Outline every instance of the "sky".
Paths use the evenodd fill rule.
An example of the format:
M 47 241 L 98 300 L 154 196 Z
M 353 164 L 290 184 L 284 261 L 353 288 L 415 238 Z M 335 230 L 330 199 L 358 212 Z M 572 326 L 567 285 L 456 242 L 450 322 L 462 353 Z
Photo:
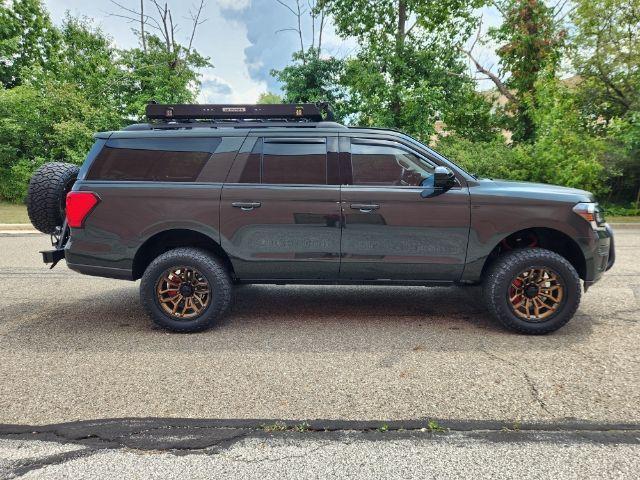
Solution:
M 275 0 L 208 0 L 202 14 L 207 21 L 198 28 L 194 42 L 195 48 L 202 54 L 209 57 L 214 67 L 203 70 L 201 92 L 198 100 L 202 103 L 254 103 L 260 94 L 267 91 L 279 92 L 280 87 L 270 74 L 271 69 L 280 69 L 288 64 L 294 51 L 299 50 L 299 40 L 296 32 L 278 30 L 294 27 L 296 19 L 293 14 Z M 131 30 L 135 25 L 112 15 L 123 12 L 109 0 L 44 0 L 54 22 L 60 23 L 67 11 L 76 16 L 86 16 L 94 19 L 95 24 L 111 37 L 118 47 L 127 48 L 138 45 L 138 40 Z M 178 40 L 187 44 L 191 26 L 189 11 L 195 7 L 196 0 L 167 0 L 178 25 Z M 323 42 L 325 54 L 343 57 L 353 52 L 356 47 L 354 42 L 340 40 L 330 26 L 325 31 Z M 478 52 L 480 57 L 490 64 L 494 62 L 490 47 Z M 489 10 L 485 14 L 485 26 L 495 24 L 497 15 Z M 123 5 L 137 10 L 139 0 L 117 0 Z M 305 41 L 309 42 L 310 24 L 303 28 L 307 33 Z M 151 2 L 147 1 L 146 10 L 152 8 Z

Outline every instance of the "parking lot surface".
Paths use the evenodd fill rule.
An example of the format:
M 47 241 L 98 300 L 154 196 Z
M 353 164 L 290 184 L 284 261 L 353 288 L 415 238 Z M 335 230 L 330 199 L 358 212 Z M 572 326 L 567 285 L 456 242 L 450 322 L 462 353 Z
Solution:
M 48 479 L 71 478 L 75 479 L 174 478 L 204 479 L 217 478 L 252 478 L 297 479 L 301 478 L 370 479 L 444 478 L 463 479 L 494 478 L 535 479 L 636 478 L 640 465 L 637 444 L 627 443 L 628 439 L 619 436 L 614 442 L 579 439 L 570 434 L 534 433 L 501 433 L 501 439 L 455 434 L 426 434 L 406 433 L 366 434 L 350 432 L 337 435 L 295 433 L 291 434 L 244 438 L 226 448 L 205 448 L 196 452 L 103 448 L 43 441 L 0 440 L 0 474 L 2 478 Z
M 237 289 L 235 303 L 221 327 L 194 335 L 171 334 L 153 327 L 138 302 L 138 284 L 83 276 L 68 270 L 63 262 L 51 271 L 41 261 L 37 251 L 48 247 L 47 236 L 18 234 L 0 236 L 0 289 L 3 295 L 0 316 L 0 423 L 37 425 L 91 419 L 133 417 L 397 420 L 434 418 L 518 421 L 562 421 L 576 419 L 599 423 L 640 421 L 640 229 L 617 230 L 617 265 L 585 295 L 576 317 L 564 328 L 550 336 L 530 337 L 509 333 L 493 323 L 481 305 L 477 288 L 265 286 L 244 286 Z

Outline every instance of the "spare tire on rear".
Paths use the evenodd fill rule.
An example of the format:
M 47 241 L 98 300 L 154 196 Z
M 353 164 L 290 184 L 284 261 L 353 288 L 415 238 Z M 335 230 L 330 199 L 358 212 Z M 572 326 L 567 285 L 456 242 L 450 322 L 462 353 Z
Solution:
M 60 162 L 52 162 L 45 164 L 38 168 L 31 178 L 28 189 L 27 202 L 27 211 L 31 222 L 36 229 L 47 234 L 53 234 L 58 226 L 62 225 L 65 219 L 66 195 L 71 189 L 77 178 L 79 170 L 77 165 Z

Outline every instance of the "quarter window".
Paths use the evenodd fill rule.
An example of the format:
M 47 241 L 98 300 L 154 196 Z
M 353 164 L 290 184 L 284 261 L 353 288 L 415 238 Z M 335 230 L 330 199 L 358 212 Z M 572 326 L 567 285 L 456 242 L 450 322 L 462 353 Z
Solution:
M 210 140 L 178 141 L 174 139 L 143 139 L 137 140 L 127 139 L 108 142 L 95 159 L 87 175 L 87 180 L 135 181 L 194 182 L 211 156 L 209 148 L 218 144 L 220 139 Z M 192 148 L 202 147 L 202 151 L 187 150 Z M 164 150 L 163 143 L 167 144 Z
M 351 160 L 354 185 L 387 186 L 421 186 L 426 179 L 431 177 L 434 171 L 433 166 L 415 154 L 398 145 L 360 142 L 353 141 L 351 148 Z

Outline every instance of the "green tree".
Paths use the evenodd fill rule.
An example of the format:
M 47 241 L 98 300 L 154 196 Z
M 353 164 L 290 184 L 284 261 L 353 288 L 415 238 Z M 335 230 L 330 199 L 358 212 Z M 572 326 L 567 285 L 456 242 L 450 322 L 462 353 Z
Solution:
M 503 126 L 511 132 L 513 140 L 531 142 L 535 139 L 536 133 L 533 117 L 538 96 L 535 89 L 536 83 L 543 72 L 554 74 L 559 64 L 566 34 L 565 30 L 561 27 L 562 17 L 558 17 L 560 11 L 555 8 L 548 7 L 543 0 L 498 0 L 493 3 L 502 14 L 501 26 L 488 29 L 488 36 L 499 45 L 496 52 L 500 60 L 499 64 L 500 70 L 498 74 L 485 67 L 473 56 L 472 49 L 464 51 L 478 71 L 492 81 L 498 90 L 507 100 L 502 118 Z
M 67 16 L 60 27 L 48 25 L 47 34 L 52 41 L 45 55 L 27 61 L 18 69 L 17 65 L 5 63 L 3 72 L 19 72 L 18 82 L 12 82 L 9 88 L 0 87 L 0 198 L 15 201 L 23 200 L 31 173 L 45 161 L 66 161 L 81 163 L 93 141 L 93 133 L 97 131 L 118 129 L 124 124 L 142 116 L 146 103 L 152 99 L 167 102 L 192 102 L 197 94 L 199 81 L 198 69 L 210 63 L 190 46 L 186 47 L 176 42 L 166 43 L 162 37 L 146 34 L 141 47 L 127 50 L 117 50 L 109 38 L 87 19 Z M 10 5 L 2 5 L 1 15 L 17 15 Z M 47 18 L 46 11 L 42 10 L 43 18 Z M 40 6 L 39 2 L 31 3 Z
M 283 103 L 283 99 L 277 94 L 272 92 L 263 92 L 258 96 L 257 104 L 266 104 L 264 105 L 273 104 L 278 104 Z
M 530 109 L 537 134 L 531 153 L 531 167 L 528 175 L 533 180 L 585 189 L 600 195 L 606 193 L 606 174 L 602 161 L 607 152 L 607 144 L 603 139 L 593 135 L 588 123 L 582 116 L 574 93 L 558 79 L 551 75 L 539 78 L 534 87 L 536 92 L 536 109 Z
M 50 58 L 54 53 L 58 42 L 57 31 L 51 22 L 49 16 L 40 0 L 0 0 L 0 84 L 7 88 L 22 84 L 25 76 L 36 68 L 46 68 Z
M 636 207 L 640 202 L 640 0 L 578 0 L 571 18 L 575 25 L 572 41 L 573 63 L 579 78 L 577 92 L 584 117 L 591 120 L 593 133 L 607 140 L 609 144 L 608 154 L 605 159 L 605 166 L 611 175 L 612 199 L 618 201 L 634 200 Z
M 300 51 L 293 54 L 293 63 L 280 70 L 272 70 L 271 74 L 282 84 L 283 96 L 283 101 L 288 103 L 327 102 L 333 107 L 337 120 L 342 120 L 347 112 L 345 110 L 345 90 L 339 83 L 344 71 L 344 62 L 334 57 L 322 58 L 318 49 L 311 47 L 304 52 Z
M 507 126 L 512 132 L 512 138 L 516 140 L 529 141 L 535 139 L 534 111 L 536 107 L 535 102 L 537 97 L 535 87 L 541 73 L 545 71 L 554 74 L 561 57 L 560 51 L 566 32 L 556 26 L 553 9 L 545 5 L 544 0 L 503 0 L 499 7 L 504 16 L 502 24 L 498 27 L 489 30 L 490 37 L 500 45 L 497 51 L 500 61 L 501 73 L 508 75 L 505 86 L 513 94 L 513 100 L 508 106 Z
M 61 161 L 81 163 L 92 144 L 94 132 L 114 128 L 104 111 L 91 105 L 77 85 L 46 80 L 43 84 L 36 86 L 27 84 L 8 89 L 0 89 L 0 198 L 17 202 L 24 198 L 29 179 L 33 171 L 42 164 L 49 161 Z
M 607 193 L 606 177 L 612 173 L 605 170 L 604 160 L 610 153 L 608 141 L 593 135 L 588 123 L 582 116 L 575 94 L 559 80 L 552 75 L 541 76 L 534 86 L 537 95 L 535 109 L 531 109 L 533 126 L 538 134 L 533 142 L 507 144 L 503 139 L 496 139 L 490 142 L 472 142 L 454 135 L 439 139 L 438 149 L 472 172 L 482 176 L 556 184 L 589 190 L 603 197 Z
M 204 57 L 193 49 L 187 51 L 185 47 L 179 44 L 174 44 L 169 50 L 162 38 L 152 35 L 146 35 L 146 49 L 136 48 L 120 51 L 120 60 L 122 67 L 127 73 L 124 77 L 123 82 L 125 114 L 133 118 L 142 118 L 147 103 L 152 100 L 162 103 L 191 103 L 195 101 L 200 84 L 200 76 L 198 69 L 211 65 L 208 58 Z
M 470 140 L 454 134 L 442 137 L 435 148 L 448 158 L 457 163 L 471 173 L 482 178 L 489 178 L 519 180 L 530 180 L 529 171 L 529 161 L 530 157 L 528 149 L 520 145 L 507 144 L 504 139 L 497 137 L 491 141 L 481 142 Z
M 574 47 L 573 63 L 577 72 L 581 79 L 580 89 L 583 95 L 583 101 L 589 108 L 588 114 L 594 114 L 607 119 L 623 116 L 631 111 L 639 111 L 640 104 L 640 0 L 578 0 L 572 18 L 576 28 L 572 40 Z
M 444 121 L 448 129 L 476 137 L 491 136 L 495 133 L 492 125 L 488 124 L 490 106 L 475 94 L 473 82 L 466 73 L 466 68 L 454 46 L 467 38 L 474 26 L 473 9 L 478 4 L 472 0 L 383 0 L 372 2 L 365 0 L 326 0 L 324 5 L 333 16 L 339 36 L 356 38 L 360 48 L 355 57 L 348 60 L 342 82 L 348 87 L 349 99 L 357 121 L 362 124 L 400 128 L 426 141 L 435 131 L 434 123 L 438 120 Z M 468 106 L 480 108 L 472 110 Z
M 50 59 L 45 69 L 36 74 L 33 83 L 48 82 L 75 85 L 90 105 L 102 110 L 106 123 L 115 128 L 120 126 L 125 115 L 124 94 L 124 82 L 127 72 L 121 68 L 119 53 L 109 38 L 86 17 L 74 17 L 67 15 L 58 31 L 58 43 L 55 56 Z
M 206 20 L 201 17 L 206 2 L 201 0 L 195 9 L 189 11 L 191 24 L 183 43 L 178 40 L 179 29 L 173 18 L 168 2 L 160 3 L 155 0 L 151 1 L 151 10 L 145 10 L 145 1 L 141 0 L 137 9 L 115 2 L 111 2 L 119 8 L 119 13 L 112 14 L 118 18 L 122 18 L 135 25 L 139 25 L 139 29 L 133 29 L 133 33 L 138 35 L 140 47 L 120 51 L 120 66 L 124 70 L 123 95 L 124 112 L 129 118 L 138 119 L 142 118 L 147 103 L 152 100 L 164 103 L 189 103 L 195 101 L 200 85 L 199 68 L 212 66 L 210 59 L 199 54 L 193 45 L 197 30 Z

